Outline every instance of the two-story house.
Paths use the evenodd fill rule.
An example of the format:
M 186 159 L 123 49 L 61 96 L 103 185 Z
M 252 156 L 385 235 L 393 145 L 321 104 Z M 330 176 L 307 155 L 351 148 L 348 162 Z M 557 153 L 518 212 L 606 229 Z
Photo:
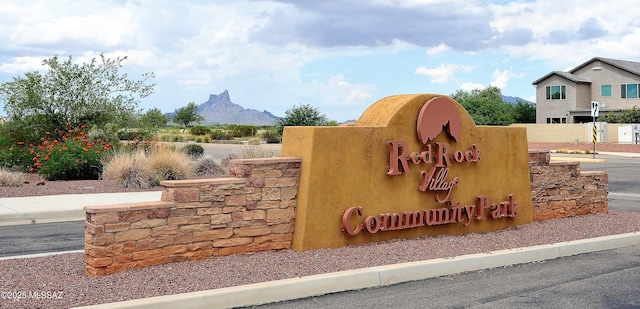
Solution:
M 600 110 L 600 117 L 610 112 L 617 112 L 630 109 L 636 106 L 640 107 L 640 63 L 599 57 L 595 57 L 567 72 L 553 71 L 531 83 L 536 87 L 536 123 L 582 123 L 592 121 L 591 112 L 591 101 L 597 101 L 605 104 L 604 108 Z

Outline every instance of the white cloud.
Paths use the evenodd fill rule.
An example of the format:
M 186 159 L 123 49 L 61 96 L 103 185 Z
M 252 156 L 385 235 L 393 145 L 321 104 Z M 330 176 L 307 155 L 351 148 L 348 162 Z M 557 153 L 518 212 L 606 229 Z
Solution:
M 285 98 L 286 106 L 282 106 L 282 112 L 279 114 L 284 114 L 284 110 L 298 103 L 309 104 L 320 109 L 324 113 L 331 119 L 342 121 L 356 118 L 371 104 L 379 98 L 372 99 L 372 95 L 376 88 L 372 85 L 360 83 L 355 83 L 348 81 L 344 74 L 335 74 L 324 80 L 315 79 L 307 83 L 300 83 L 296 85 L 297 92 L 285 94 L 288 99 Z
M 471 91 L 477 89 L 484 89 L 485 87 L 484 85 L 476 83 L 470 82 L 465 82 L 460 85 L 460 89 L 466 91 Z
M 42 70 L 44 68 L 42 65 L 42 58 L 38 57 L 14 57 L 11 62 L 7 63 L 0 63 L 0 72 L 7 73 L 12 73 L 10 74 Z
M 443 43 L 457 50 L 468 51 L 477 51 L 488 47 L 486 43 L 494 34 L 489 24 L 491 17 L 489 10 L 482 3 L 458 1 L 379 1 L 375 2 L 363 1 L 352 1 L 347 3 L 342 0 L 304 1 L 275 0 L 286 5 L 282 9 L 268 13 L 268 21 L 255 29 L 252 38 L 257 41 L 279 44 L 293 42 L 320 47 L 335 47 L 362 46 L 373 47 L 392 44 L 396 41 L 402 41 L 419 46 L 434 47 Z M 455 11 L 449 8 L 455 6 Z
M 325 104 L 337 106 L 345 106 L 362 104 L 364 100 L 371 98 L 371 93 L 373 89 L 372 85 L 360 84 L 354 84 L 347 82 L 343 74 L 339 74 L 332 76 L 324 83 L 316 81 L 311 85 L 307 85 L 308 88 L 310 86 L 314 88 L 309 90 L 316 92 L 316 94 L 328 99 Z M 318 91 L 319 91 L 325 94 L 318 93 Z
M 431 83 L 444 83 L 448 81 L 456 72 L 460 71 L 465 72 L 469 72 L 472 70 L 472 66 L 453 64 L 448 64 L 442 63 L 438 67 L 430 69 L 424 67 L 420 67 L 415 70 L 415 74 L 424 75 L 432 78 Z
M 141 107 L 158 107 L 165 111 L 172 111 L 190 101 L 203 102 L 208 96 L 228 89 L 234 102 L 247 108 L 266 109 L 281 116 L 288 107 L 303 102 L 322 107 L 337 120 L 342 115 L 359 115 L 369 104 L 387 94 L 427 92 L 452 93 L 458 89 L 471 90 L 492 85 L 508 89 L 508 95 L 533 96 L 535 91 L 530 82 L 553 70 L 567 70 L 595 56 L 639 61 L 640 33 L 637 6 L 633 1 L 611 3 L 586 0 L 567 2 L 552 0 L 483 2 L 455 0 L 356 0 L 348 3 L 336 0 L 316 1 L 282 0 L 269 1 L 231 0 L 204 1 L 200 0 L 151 0 L 87 1 L 0 0 L 0 83 L 26 71 L 42 70 L 41 61 L 54 55 L 66 58 L 71 54 L 76 61 L 90 60 L 102 52 L 111 57 L 128 55 L 123 68 L 134 79 L 144 72 L 155 72 L 156 94 L 144 100 Z M 423 77 L 417 75 L 427 76 L 431 85 L 425 85 Z
M 496 69 L 492 74 L 493 80 L 489 85 L 497 87 L 501 89 L 505 89 L 507 86 L 507 84 L 511 78 L 515 78 L 523 76 L 515 73 L 514 73 L 512 68 L 510 68 L 510 69 L 502 71 L 500 69 Z
M 618 2 L 614 4 L 606 2 L 587 0 L 566 1 L 544 0 L 538 0 L 533 2 L 524 2 L 516 1 L 501 5 L 491 5 L 490 9 L 495 15 L 490 25 L 500 32 L 511 29 L 526 28 L 531 29 L 533 36 L 533 41 L 523 46 L 503 46 L 503 50 L 507 51 L 511 58 L 526 58 L 532 60 L 543 60 L 547 63 L 550 70 L 559 70 L 573 67 L 595 56 L 601 56 L 619 59 L 638 60 L 637 53 L 640 43 L 636 40 L 638 31 L 633 21 L 637 18 L 637 4 L 632 2 Z M 626 39 L 630 37 L 635 39 Z
M 450 50 L 451 50 L 451 48 L 443 43 L 435 47 L 428 49 L 427 48 L 426 54 L 430 56 L 434 56 Z
M 97 12 L 82 12 L 82 5 L 78 8 L 81 13 L 74 16 L 74 11 L 62 3 L 58 9 L 59 4 L 44 2 L 19 8 L 17 14 L 36 17 L 16 20 L 15 24 L 9 25 L 11 32 L 11 41 L 16 47 L 45 48 L 51 48 L 61 50 L 67 50 L 71 48 L 102 49 L 134 43 L 134 34 L 138 32 L 138 25 L 132 21 L 132 13 L 124 7 L 104 8 L 98 5 Z

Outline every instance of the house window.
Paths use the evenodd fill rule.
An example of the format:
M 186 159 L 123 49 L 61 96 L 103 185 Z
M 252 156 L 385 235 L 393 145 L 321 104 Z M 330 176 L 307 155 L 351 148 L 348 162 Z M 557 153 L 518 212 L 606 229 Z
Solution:
M 601 96 L 604 97 L 610 97 L 611 95 L 611 85 L 601 85 Z
M 549 124 L 553 124 L 566 123 L 566 117 L 561 117 L 563 118 L 546 118 L 546 122 Z
M 547 100 L 551 100 L 566 99 L 566 88 L 565 84 L 560 86 L 546 86 L 546 98 Z
M 638 98 L 638 91 L 639 85 L 637 84 L 622 84 L 621 87 L 621 98 Z

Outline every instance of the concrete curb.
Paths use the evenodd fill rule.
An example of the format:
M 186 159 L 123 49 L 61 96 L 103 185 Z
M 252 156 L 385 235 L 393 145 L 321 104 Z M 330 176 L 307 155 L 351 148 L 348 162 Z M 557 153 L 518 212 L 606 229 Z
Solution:
M 572 157 L 551 157 L 550 160 L 552 162 L 583 162 L 600 163 L 604 163 L 607 161 L 604 159 L 582 158 Z
M 527 263 L 640 244 L 640 232 L 630 233 L 545 245 L 496 251 L 487 253 L 466 255 L 457 257 L 405 263 L 295 278 L 255 284 L 174 295 L 168 295 L 128 301 L 80 307 L 87 309 L 119 309 L 176 308 L 180 307 L 191 308 L 229 308 L 256 305 L 321 295 L 337 292 L 384 286 L 405 282 L 420 280 L 470 271 Z
M 50 212 L 21 213 L 19 213 L 0 215 L 0 226 L 30 224 L 50 222 L 57 222 L 74 221 L 85 220 L 86 214 L 83 209 L 78 209 L 76 210 L 50 211 Z
M 35 258 L 52 256 L 65 254 L 76 253 L 84 253 L 84 250 L 72 250 L 70 251 L 65 251 L 49 252 L 32 254 L 26 255 L 22 255 L 10 256 L 0 257 L 0 261 L 6 260 L 19 259 Z

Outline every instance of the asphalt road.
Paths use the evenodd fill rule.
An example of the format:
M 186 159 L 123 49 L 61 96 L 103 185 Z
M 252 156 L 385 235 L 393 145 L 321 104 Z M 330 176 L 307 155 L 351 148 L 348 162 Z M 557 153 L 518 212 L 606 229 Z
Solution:
M 605 162 L 581 162 L 580 166 L 582 171 L 606 171 L 609 175 L 609 208 L 614 210 L 635 211 L 640 211 L 640 173 L 637 171 L 640 166 L 640 158 L 631 158 L 612 156 L 597 155 L 596 159 L 603 159 Z M 592 156 L 584 156 L 590 158 Z
M 281 144 L 262 144 L 258 145 L 238 144 L 224 144 L 200 143 L 204 150 L 205 155 L 208 155 L 219 161 L 231 154 L 235 154 L 241 157 L 261 157 L 280 156 Z M 175 142 L 177 143 L 169 143 L 179 148 L 181 148 L 190 143 Z
M 599 155 L 595 158 L 604 160 L 604 162 L 580 162 L 580 167 L 582 171 L 606 171 L 609 175 L 609 192 L 632 194 L 640 194 L 640 173 L 637 171 L 640 166 L 640 158 L 631 158 Z M 591 158 L 588 154 L 586 157 Z
M 622 248 L 527 264 L 465 273 L 399 284 L 386 287 L 336 293 L 322 296 L 252 307 L 249 308 L 289 309 L 316 308 L 498 308 L 640 308 L 640 245 Z
M 77 250 L 82 250 L 84 247 L 84 221 L 72 221 L 68 222 L 64 222 L 24 225 L 8 226 L 0 226 L 0 257 L 7 256 L 23 255 L 47 252 L 53 252 Z

